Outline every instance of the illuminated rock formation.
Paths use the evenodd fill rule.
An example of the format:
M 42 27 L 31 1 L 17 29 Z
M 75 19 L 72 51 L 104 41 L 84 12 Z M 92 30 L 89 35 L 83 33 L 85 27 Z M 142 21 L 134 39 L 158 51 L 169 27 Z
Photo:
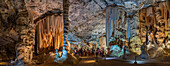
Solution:
M 22 62 L 27 63 L 44 63 L 45 59 L 49 54 L 53 55 L 52 58 L 52 63 L 55 56 L 55 62 L 69 62 L 74 56 L 69 54 L 70 47 L 79 49 L 82 48 L 87 48 L 91 49 L 93 47 L 102 49 L 102 48 L 114 50 L 113 53 L 108 53 L 113 55 L 111 56 L 116 56 L 120 57 L 123 53 L 122 49 L 126 46 L 128 51 L 134 53 L 141 56 L 141 57 L 148 58 L 148 54 L 152 58 L 156 58 L 162 56 L 165 58 L 170 55 L 170 11 L 170 1 L 168 0 L 108 0 L 0 0 L 0 61 L 10 60 L 13 63 L 17 62 L 23 64 Z M 59 9 L 61 13 L 53 13 L 58 11 Z
M 167 16 L 169 16 L 168 11 L 169 13 L 168 8 L 169 10 L 168 6 L 168 4 L 169 6 L 168 1 L 164 1 L 166 2 L 158 2 L 160 3 L 155 2 L 154 4 L 140 10 L 139 13 L 140 29 L 140 33 L 141 35 L 140 36 L 142 41 L 145 45 L 149 45 L 147 46 L 147 50 L 151 58 L 159 57 L 159 56 L 163 55 L 164 48 L 168 48 L 169 44 L 168 46 L 168 31 L 165 30 L 168 30 L 168 21 L 169 17 Z
M 58 49 L 62 47 L 63 45 L 63 22 L 61 12 L 60 10 L 52 10 L 54 11 L 49 11 L 42 15 L 38 18 L 33 21 L 36 23 L 36 39 L 37 43 L 36 41 L 37 45 L 36 43 L 35 48 L 36 53 L 39 52 L 37 53 L 42 53 L 46 52 L 45 53 L 55 49 Z
M 15 62 L 20 60 L 24 62 L 25 63 L 31 63 L 33 55 L 33 51 L 31 50 L 33 50 L 34 40 L 34 29 L 33 25 L 34 27 L 32 20 L 32 16 L 30 12 L 29 13 L 25 6 L 25 2 L 22 0 L 9 1 L 7 0 L 3 1 L 1 0 L 1 5 L 3 5 L 3 6 L 0 12 L 1 16 L 1 21 L 0 21 L 3 28 L 0 30 L 4 31 L 0 33 L 3 33 L 2 37 L 4 36 L 3 40 L 4 38 L 5 40 L 5 36 L 10 37 L 4 41 L 8 43 L 2 43 L 4 42 L 0 43 L 1 44 L 6 44 L 7 46 L 8 47 L 13 46 L 13 50 L 8 50 L 7 52 L 16 52 L 13 54 L 16 54 Z M 9 55 L 8 59 L 10 60 L 10 55 Z M 12 55 L 13 55 L 12 53 L 10 54 Z

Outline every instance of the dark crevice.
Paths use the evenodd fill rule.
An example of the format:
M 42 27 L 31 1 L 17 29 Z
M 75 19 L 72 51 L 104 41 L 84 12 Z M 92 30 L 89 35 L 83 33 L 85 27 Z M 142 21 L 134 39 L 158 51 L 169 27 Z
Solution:
M 106 0 L 103 0 L 105 5 L 108 6 L 108 4 Z
M 102 9 L 105 9 L 103 8 L 98 4 L 96 0 L 92 0 Z
M 6 21 L 3 19 L 1 12 L 0 14 L 0 19 L 4 26 L 4 27 L 8 28 L 10 26 L 6 23 L 8 22 L 4 22 Z

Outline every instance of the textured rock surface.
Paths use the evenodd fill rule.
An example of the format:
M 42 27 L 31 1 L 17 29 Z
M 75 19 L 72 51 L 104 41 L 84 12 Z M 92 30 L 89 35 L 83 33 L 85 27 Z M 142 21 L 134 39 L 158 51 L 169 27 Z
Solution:
M 33 17 L 33 19 L 35 19 L 42 14 L 49 10 L 56 9 L 61 9 L 62 11 L 62 0 L 18 0 L 12 1 L 4 0 L 0 0 L 0 48 L 1 46 L 0 50 L 0 60 L 7 59 L 9 55 L 11 55 L 11 54 L 15 56 L 15 52 L 17 56 L 21 55 L 21 58 L 25 57 L 26 58 L 31 57 L 31 55 L 23 55 L 17 51 L 17 53 L 15 51 L 21 48 L 22 52 L 26 54 L 31 54 L 32 48 L 31 48 L 34 42 L 32 39 L 34 39 L 34 33 L 32 25 L 28 25 L 32 22 L 31 21 L 28 11 L 32 13 Z M 124 6 L 126 11 L 127 11 L 127 16 L 126 22 L 121 23 L 122 27 L 123 27 L 129 28 L 127 26 L 128 22 L 130 25 L 130 36 L 134 37 L 136 35 L 138 20 L 137 16 L 135 16 L 139 14 L 134 14 L 137 10 L 148 6 L 149 3 L 153 3 L 157 1 L 165 1 L 163 0 L 133 0 L 133 3 L 132 0 L 70 0 L 71 4 L 69 10 L 69 18 L 71 25 L 70 24 L 69 36 L 69 40 L 76 44 L 83 43 L 83 41 L 88 42 L 92 41 L 97 38 L 93 36 L 95 36 L 99 37 L 105 35 L 106 16 L 105 11 L 105 10 L 107 6 L 115 3 L 118 5 L 122 5 Z M 120 30 L 115 30 L 116 34 L 113 35 L 117 36 L 122 35 L 122 33 L 118 31 Z M 157 51 L 157 49 L 162 50 L 162 45 L 161 47 L 151 48 Z M 169 23 L 170 19 L 168 19 L 168 28 L 169 30 Z M 168 36 L 169 37 L 169 33 L 168 30 L 166 32 Z M 145 4 L 145 6 L 139 5 L 143 3 Z M 142 42 L 145 42 L 145 39 L 142 39 Z M 145 33 L 145 29 L 141 30 Z M 167 44 L 169 44 L 169 39 L 168 40 Z M 146 36 L 144 33 L 142 36 Z M 167 45 L 168 49 L 170 46 L 168 45 Z M 31 59 L 27 60 L 25 61 L 27 62 Z M 24 51 L 23 48 L 27 48 L 28 49 L 24 49 Z M 9 57 L 9 58 L 13 58 L 11 57 Z M 27 40 L 30 39 L 32 40 Z
M 168 48 L 168 43 L 169 39 L 168 34 L 166 36 L 166 33 L 168 33 L 168 24 L 169 14 L 166 13 L 170 13 L 168 11 L 169 8 L 167 7 L 168 3 L 168 1 L 165 2 L 162 2 L 156 3 L 151 6 L 147 6 L 146 9 L 141 9 L 139 13 L 140 13 L 139 22 L 140 20 L 140 35 L 139 35 L 143 43 L 147 45 L 147 50 L 150 57 L 150 58 L 154 58 L 159 57 L 163 55 L 170 53 L 168 52 L 164 52 L 166 48 L 167 50 Z
M 106 15 L 104 11 L 105 11 L 106 7 L 107 6 L 115 3 L 125 5 L 125 7 L 131 17 L 131 15 L 134 15 L 133 18 L 127 19 L 125 20 L 127 21 L 129 20 L 131 24 L 131 27 L 129 28 L 133 29 L 132 31 L 132 35 L 135 35 L 136 30 L 138 22 L 137 21 L 138 19 L 136 15 L 138 15 L 139 14 L 134 14 L 135 12 L 136 11 L 132 11 L 138 8 L 140 8 L 139 4 L 140 4 L 144 1 L 146 5 L 147 4 L 157 1 L 155 0 L 156 1 L 152 0 L 154 1 L 147 0 L 146 1 L 144 0 L 134 0 L 133 2 L 130 0 L 79 0 L 75 2 L 71 5 L 70 6 L 70 14 L 69 12 L 70 18 L 69 16 L 71 24 L 70 29 L 70 33 L 74 35 L 72 36 L 76 36 L 82 40 L 86 40 L 87 42 L 91 40 L 88 39 L 92 39 L 92 35 L 97 35 L 98 37 L 104 35 L 106 31 L 105 32 L 106 20 Z M 121 26 L 124 27 L 127 22 L 123 23 L 121 24 L 125 24 Z M 131 3 L 132 5 L 129 4 Z M 130 10 L 131 8 L 132 10 Z M 135 6 L 132 6 L 133 5 Z M 129 10 L 131 11 L 128 11 Z
M 4 54 L 0 57 L 3 59 L 0 60 L 11 60 L 13 56 L 15 57 L 16 55 L 17 59 L 15 60 L 22 60 L 27 63 L 30 62 L 31 59 L 28 59 L 32 57 L 28 55 L 32 55 L 32 49 L 34 49 L 30 47 L 34 45 L 34 26 L 30 24 L 32 24 L 32 20 L 30 15 L 31 15 L 26 9 L 24 0 L 19 0 L 11 1 L 5 0 L 0 0 L 0 6 L 3 6 L 1 7 L 0 8 L 0 24 L 1 22 L 0 31 L 0 37 L 1 42 L 0 43 L 0 47 L 2 47 L 1 52 L 0 54 Z M 4 58 L 3 57 L 5 55 L 9 58 Z

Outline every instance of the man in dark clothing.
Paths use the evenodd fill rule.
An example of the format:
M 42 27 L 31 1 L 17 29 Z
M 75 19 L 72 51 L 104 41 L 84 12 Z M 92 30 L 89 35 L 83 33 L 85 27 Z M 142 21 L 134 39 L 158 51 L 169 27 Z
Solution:
M 93 53 L 91 54 L 93 57 L 94 53 L 94 49 L 92 48 L 91 52 Z
M 96 57 L 99 53 L 99 48 L 97 48 L 96 53 Z
M 83 55 L 82 48 L 79 50 L 80 55 L 82 56 Z

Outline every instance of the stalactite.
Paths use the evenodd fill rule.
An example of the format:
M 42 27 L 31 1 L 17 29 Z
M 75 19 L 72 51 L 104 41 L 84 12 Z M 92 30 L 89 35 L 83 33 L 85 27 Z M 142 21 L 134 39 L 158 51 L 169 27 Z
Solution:
M 61 33 L 58 32 L 61 31 L 63 32 L 63 29 L 60 28 L 63 26 L 61 26 L 63 22 L 61 18 L 63 16 L 59 15 L 61 14 L 61 11 L 59 10 L 53 10 L 55 11 L 51 10 L 53 11 L 49 11 L 44 14 L 43 14 L 36 19 L 35 18 L 34 23 L 36 23 L 37 37 L 36 37 L 38 41 L 38 47 L 35 49 L 39 49 L 37 50 L 40 51 L 40 55 L 41 53 L 45 53 L 49 51 L 54 51 L 52 50 L 56 48 L 56 46 L 60 45 L 61 45 L 63 39 L 60 38 L 64 36 L 60 36 Z M 62 46 L 58 46 L 60 47 Z
M 52 32 L 53 30 L 52 34 L 53 32 L 53 37 L 55 37 L 55 27 L 54 23 L 55 25 L 54 16 L 53 14 L 52 16 L 50 16 L 52 24 L 51 27 L 52 25 Z
M 59 17 L 60 21 L 61 20 L 59 33 L 60 34 L 60 38 L 58 39 L 60 39 L 60 43 L 61 45 L 59 46 L 63 47 L 64 41 L 64 35 L 63 37 L 64 30 L 63 32 L 64 26 L 63 17 Z
M 125 16 L 124 18 L 125 14 L 125 8 L 117 5 L 112 5 L 107 7 L 105 13 L 106 11 L 106 44 L 108 49 L 108 53 L 106 49 L 106 52 L 109 56 L 110 50 L 109 52 L 109 47 L 111 50 L 110 46 L 113 45 L 117 45 L 122 47 L 123 44 L 121 43 L 124 43 L 120 41 L 125 41 L 126 39 L 125 35 L 124 35 L 126 30 L 125 26 L 126 25 L 122 23 L 125 23 Z M 119 39 L 115 39 L 117 38 L 119 37 Z
M 37 41 L 35 49 L 36 49 L 36 53 L 37 55 L 40 43 L 40 29 L 39 25 L 35 27 L 38 28 L 34 30 L 36 30 L 36 37 Z
M 49 35 L 50 31 L 50 25 L 49 21 L 49 17 L 50 16 L 46 17 L 47 27 L 47 32 Z
M 43 45 L 42 38 L 42 26 L 41 28 L 42 23 L 41 22 L 38 26 L 39 28 L 39 32 L 38 30 L 39 34 L 38 32 L 39 38 L 39 48 L 40 48 L 44 47 L 41 45 Z
M 106 9 L 106 41 L 107 49 L 109 46 L 109 27 L 108 29 L 109 21 L 109 10 L 111 8 Z
M 35 55 L 39 54 L 38 53 L 38 47 L 39 45 L 38 46 L 39 42 L 39 38 L 38 40 L 39 37 L 38 32 L 39 30 L 38 31 L 39 28 L 37 27 L 40 27 L 38 26 L 35 27 L 38 28 L 38 30 L 37 28 L 36 30 L 35 28 L 34 31 L 35 29 L 35 43 L 34 47 Z

